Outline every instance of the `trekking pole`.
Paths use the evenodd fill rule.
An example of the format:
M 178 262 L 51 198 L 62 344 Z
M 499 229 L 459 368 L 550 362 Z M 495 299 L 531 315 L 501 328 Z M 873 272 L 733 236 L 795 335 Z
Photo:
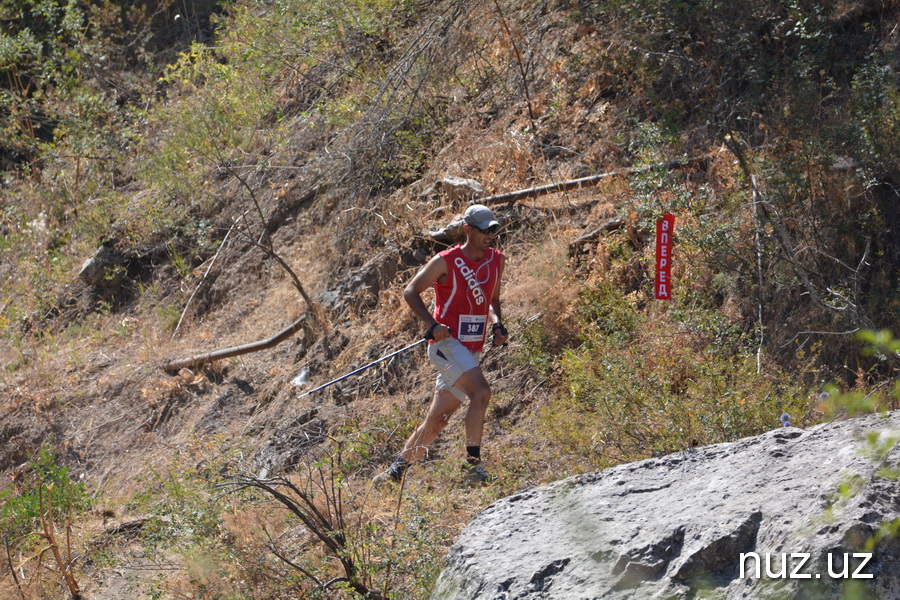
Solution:
M 297 398 L 298 400 L 313 393 L 361 372 L 379 363 L 402 353 L 427 341 L 430 339 L 430 334 L 429 336 L 419 340 L 407 346 L 380 358 L 370 363 L 340 377 L 306 392 Z

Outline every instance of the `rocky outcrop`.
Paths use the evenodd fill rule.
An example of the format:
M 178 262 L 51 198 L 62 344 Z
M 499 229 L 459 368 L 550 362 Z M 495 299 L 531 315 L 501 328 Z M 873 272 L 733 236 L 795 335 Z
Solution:
M 97 251 L 83 263 L 78 275 L 86 283 L 97 288 L 108 289 L 116 289 L 121 286 L 125 278 L 126 268 L 122 257 L 111 244 L 102 244 Z
M 469 203 L 484 194 L 484 190 L 480 183 L 475 180 L 451 176 L 447 176 L 439 182 L 439 186 L 442 192 L 451 205 L 456 206 L 465 203 Z
M 466 528 L 451 551 L 431 600 L 642 599 L 691 599 L 695 598 L 900 599 L 900 538 L 900 526 L 900 484 L 895 473 L 900 454 L 896 447 L 900 425 L 900 412 L 886 416 L 873 416 L 822 425 L 805 430 L 787 427 L 755 437 L 620 466 L 523 491 L 491 505 Z
M 413 244 L 412 247 L 400 248 L 395 245 L 390 245 L 379 250 L 360 266 L 348 266 L 345 270 L 346 275 L 332 288 L 319 296 L 317 300 L 330 311 L 338 319 L 342 319 L 349 310 L 358 313 L 377 306 L 380 292 L 393 284 L 396 277 L 402 270 L 423 265 L 430 257 L 430 250 L 420 244 Z

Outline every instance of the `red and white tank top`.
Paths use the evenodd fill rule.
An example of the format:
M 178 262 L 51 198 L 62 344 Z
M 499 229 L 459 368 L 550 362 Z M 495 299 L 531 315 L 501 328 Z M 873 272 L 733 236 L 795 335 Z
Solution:
M 435 320 L 449 327 L 453 336 L 472 352 L 481 352 L 488 326 L 488 314 L 495 287 L 499 282 L 502 257 L 501 251 L 492 248 L 488 249 L 481 261 L 472 261 L 467 258 L 459 245 L 439 253 L 445 260 L 448 270 L 448 275 L 444 283 L 434 283 L 436 301 L 433 315 Z

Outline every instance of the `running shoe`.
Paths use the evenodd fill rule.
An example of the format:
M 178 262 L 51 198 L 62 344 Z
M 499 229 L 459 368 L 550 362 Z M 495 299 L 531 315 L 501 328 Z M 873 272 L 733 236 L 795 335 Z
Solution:
M 468 481 L 475 484 L 484 484 L 493 480 L 493 476 L 487 471 L 481 462 L 474 464 L 465 464 L 468 471 L 467 476 Z
M 383 472 L 375 476 L 372 481 L 374 485 L 381 485 L 387 483 L 399 483 L 402 479 L 404 474 L 409 467 L 409 463 L 399 455 L 390 466 Z

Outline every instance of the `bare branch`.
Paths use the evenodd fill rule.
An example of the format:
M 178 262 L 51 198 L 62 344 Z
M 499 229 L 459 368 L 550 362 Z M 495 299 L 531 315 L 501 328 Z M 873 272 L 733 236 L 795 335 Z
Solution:
M 267 339 L 239 346 L 197 355 L 164 363 L 160 368 L 167 371 L 177 371 L 184 368 L 198 367 L 213 361 L 263 350 L 273 347 L 292 336 L 304 326 L 307 316 L 303 315 L 289 326 L 277 334 Z
M 860 331 L 860 328 L 856 328 L 851 330 L 839 332 L 827 331 L 803 331 L 799 332 L 787 342 L 781 346 L 782 348 L 787 346 L 794 342 L 799 337 L 805 335 L 814 335 L 837 336 L 844 336 L 856 334 Z
M 268 256 L 273 259 L 288 273 L 294 285 L 305 301 L 314 320 L 319 326 L 323 327 L 327 325 L 327 319 L 321 307 L 314 302 L 307 293 L 298 276 L 286 261 L 270 247 L 252 239 L 244 233 L 247 242 L 265 251 Z
M 8 537 L 4 537 L 5 546 L 7 559 L 14 582 L 18 590 L 22 600 L 26 600 L 25 595 L 23 591 L 17 575 L 15 567 L 12 560 L 11 555 L 9 541 Z
M 809 273 L 797 257 L 792 240 L 783 220 L 777 210 L 759 194 L 756 185 L 756 180 L 738 144 L 730 137 L 726 144 L 735 154 L 745 174 L 750 180 L 754 190 L 754 204 L 762 207 L 769 217 L 775 228 L 776 236 L 785 258 L 793 268 L 795 275 L 799 278 L 814 304 L 829 311 L 848 315 L 859 328 L 876 329 L 875 325 L 868 316 L 864 314 L 858 302 L 853 302 L 838 292 L 828 288 L 829 293 L 845 302 L 845 306 L 836 306 L 824 300 L 809 277 Z M 866 260 L 869 250 L 868 242 L 857 269 L 850 269 L 854 277 L 854 286 L 857 291 L 860 285 L 860 269 L 866 264 Z
M 345 576 L 333 579 L 323 584 L 318 578 L 311 577 L 323 590 L 339 581 L 346 581 L 351 588 L 364 597 L 376 600 L 383 599 L 383 595 L 368 588 L 359 578 L 358 570 L 353 558 L 346 545 L 347 536 L 344 530 L 343 505 L 339 496 L 335 494 L 336 465 L 332 462 L 330 471 L 326 474 L 321 466 L 316 469 L 322 482 L 317 486 L 324 492 L 326 505 L 334 515 L 325 516 L 316 504 L 314 494 L 300 489 L 291 481 L 284 477 L 261 479 L 250 473 L 245 472 L 232 476 L 228 482 L 219 485 L 218 487 L 232 491 L 255 488 L 270 496 L 297 517 L 315 537 L 325 544 L 331 555 L 341 563 Z M 306 570 L 286 558 L 275 554 L 287 564 L 306 574 Z M 305 483 L 309 486 L 315 484 L 313 470 L 311 466 Z M 331 460 L 340 460 L 339 456 Z
M 614 171 L 567 181 L 500 194 L 478 199 L 478 203 L 487 205 L 505 203 L 511 203 L 524 198 L 533 198 L 549 194 L 564 192 L 598 184 L 610 178 L 641 173 L 663 168 L 668 169 L 687 167 L 709 160 L 711 155 L 706 155 L 675 160 L 666 162 Z
M 537 126 L 530 96 L 528 84 L 527 74 L 518 45 L 509 27 L 498 0 L 494 0 L 494 4 L 501 21 L 503 28 L 506 32 L 515 55 L 518 69 L 522 78 L 523 88 L 527 103 L 529 118 L 533 132 L 537 132 Z
M 726 146 L 734 153 L 751 184 L 753 203 L 752 201 L 754 224 L 754 236 L 758 282 L 757 299 L 757 315 L 760 338 L 757 353 L 757 373 L 761 373 L 762 367 L 762 350 L 765 339 L 764 310 L 763 294 L 764 284 L 764 274 L 762 260 L 763 252 L 761 236 L 761 227 L 759 209 L 762 197 L 757 184 L 756 176 L 752 172 L 741 150 L 740 143 L 735 140 L 733 136 L 729 135 L 725 139 Z
M 228 239 L 238 222 L 248 213 L 246 211 L 236 219 L 226 234 L 202 278 L 195 288 L 187 302 L 174 331 L 171 339 L 174 340 L 178 333 L 184 318 L 187 313 L 188 309 L 197 293 L 205 282 L 211 270 L 223 249 L 227 246 Z
M 570 243 L 569 248 L 569 256 L 573 256 L 577 254 L 585 244 L 591 243 L 597 240 L 602 233 L 616 230 L 622 227 L 624 219 L 619 215 L 607 220 L 599 226 L 588 232 L 583 234 Z

